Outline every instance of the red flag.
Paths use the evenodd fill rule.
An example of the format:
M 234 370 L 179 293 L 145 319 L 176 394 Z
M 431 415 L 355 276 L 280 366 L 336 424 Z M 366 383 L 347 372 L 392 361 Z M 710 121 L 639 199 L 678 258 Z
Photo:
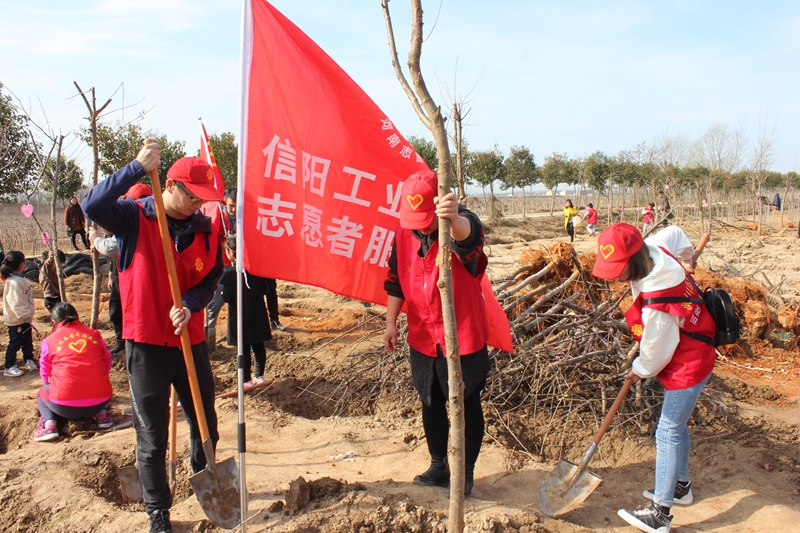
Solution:
M 512 338 L 510 324 L 507 315 L 497 300 L 493 290 L 491 282 L 485 273 L 481 278 L 480 283 L 484 301 L 489 329 L 489 338 L 487 342 L 488 345 L 509 353 L 514 353 L 514 343 Z
M 224 196 L 225 190 L 225 185 L 220 171 L 217 165 L 206 130 L 201 120 L 200 122 L 200 158 L 205 159 L 212 168 L 214 177 L 214 188 Z
M 242 185 L 241 190 L 244 267 L 253 274 L 318 286 L 336 293 L 366 301 L 385 304 L 388 298 L 383 288 L 392 241 L 399 222 L 399 205 L 402 183 L 410 174 L 428 167 L 384 113 L 342 69 L 302 31 L 264 0 L 253 0 L 245 13 L 242 146 Z

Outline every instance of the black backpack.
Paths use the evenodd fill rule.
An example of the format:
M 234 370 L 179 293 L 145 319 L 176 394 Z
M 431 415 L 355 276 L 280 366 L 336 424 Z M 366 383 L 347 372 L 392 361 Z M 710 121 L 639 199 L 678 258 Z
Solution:
M 688 276 L 693 285 L 702 296 L 702 299 L 683 297 L 669 297 L 646 299 L 641 304 L 691 302 L 705 305 L 709 311 L 716 324 L 716 334 L 713 339 L 702 334 L 680 330 L 685 335 L 715 347 L 733 344 L 740 338 L 742 331 L 742 324 L 736 313 L 733 302 L 729 294 L 725 290 L 708 287 L 705 291 L 701 291 L 691 276 Z

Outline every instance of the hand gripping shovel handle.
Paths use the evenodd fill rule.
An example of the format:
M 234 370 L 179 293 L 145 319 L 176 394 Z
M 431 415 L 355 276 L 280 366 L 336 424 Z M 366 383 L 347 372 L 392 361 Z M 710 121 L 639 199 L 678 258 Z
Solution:
M 595 435 L 592 443 L 587 449 L 582 458 L 580 465 L 573 475 L 566 489 L 570 490 L 587 467 L 597 449 L 602 438 L 609 428 L 618 410 L 628 393 L 633 383 L 633 379 L 626 379 L 622 387 L 599 429 Z
M 163 202 L 158 170 L 154 169 L 150 173 L 157 217 L 167 269 L 172 297 L 174 306 L 179 309 L 183 307 L 173 250 Z M 215 466 L 215 459 L 213 449 L 211 445 L 207 422 L 202 404 L 202 400 L 187 327 L 183 327 L 181 331 L 181 344 L 198 425 L 209 468 L 213 470 Z M 150 144 L 154 141 L 145 138 L 144 145 Z

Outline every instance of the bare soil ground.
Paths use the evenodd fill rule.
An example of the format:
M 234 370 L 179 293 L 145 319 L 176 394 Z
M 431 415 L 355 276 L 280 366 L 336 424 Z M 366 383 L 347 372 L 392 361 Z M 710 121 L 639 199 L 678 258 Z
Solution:
M 428 456 L 417 402 L 392 393 L 371 405 L 348 403 L 345 389 L 354 360 L 381 349 L 382 308 L 339 297 L 312 287 L 279 282 L 282 320 L 288 330 L 276 333 L 266 366 L 275 384 L 246 396 L 248 486 L 252 516 L 247 530 L 293 533 L 360 532 L 445 532 L 448 501 L 443 489 L 414 486 L 410 481 L 427 467 Z M 796 337 L 771 339 L 765 331 L 747 333 L 744 347 L 724 352 L 708 388 L 723 401 L 726 426 L 694 428 L 691 463 L 696 502 L 689 508 L 675 508 L 674 531 L 755 532 L 785 533 L 797 531 L 800 520 L 800 410 L 798 406 L 800 363 Z M 141 504 L 123 503 L 118 483 L 118 468 L 134 463 L 134 430 L 99 431 L 90 419 L 71 421 L 62 427 L 59 441 L 35 444 L 31 437 L 38 416 L 34 397 L 41 381 L 35 372 L 19 378 L 0 378 L 0 530 L 11 532 L 132 532 L 149 530 Z M 590 467 L 604 482 L 579 509 L 557 519 L 545 517 L 535 501 L 538 488 L 558 457 L 531 458 L 510 448 L 491 419 L 476 471 L 476 486 L 466 505 L 467 532 L 537 532 L 634 531 L 615 515 L 618 508 L 645 505 L 641 490 L 653 487 L 654 443 L 648 435 L 635 438 L 609 433 Z M 800 296 L 799 240 L 791 230 L 759 236 L 731 229 L 714 235 L 700 262 L 708 276 L 736 274 L 764 284 L 781 285 L 771 291 L 790 301 Z M 564 240 L 560 217 L 540 217 L 527 220 L 503 220 L 490 225 L 487 237 L 491 276 L 497 280 L 513 271 L 522 252 Z M 173 508 L 175 533 L 222 531 L 208 523 L 188 484 L 188 430 L 179 424 L 179 483 Z M 224 345 L 224 312 L 216 352 L 212 359 L 218 393 L 232 389 L 236 381 L 234 350 Z M 236 398 L 217 401 L 221 438 L 217 452 L 220 459 L 236 455 Z M 112 372 L 114 420 L 121 425 L 130 419 L 122 413 L 130 401 L 123 361 L 117 358 Z M 90 313 L 91 278 L 80 275 L 67 279 L 68 296 L 85 319 Z M 581 438 L 567 447 L 569 460 L 581 456 L 590 428 L 578 428 Z M 579 253 L 594 252 L 597 242 L 580 231 L 574 246 Z M 37 300 L 37 341 L 49 330 L 42 302 Z M 103 304 L 100 327 L 107 338 L 113 337 Z M 8 341 L 2 332 L 0 350 Z

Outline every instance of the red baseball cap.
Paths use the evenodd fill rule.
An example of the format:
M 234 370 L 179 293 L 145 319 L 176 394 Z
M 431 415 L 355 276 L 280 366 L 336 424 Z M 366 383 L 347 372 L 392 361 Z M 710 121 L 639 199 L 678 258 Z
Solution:
M 214 177 L 212 168 L 207 162 L 199 158 L 191 156 L 178 159 L 170 168 L 167 173 L 167 178 L 177 182 L 182 182 L 191 193 L 197 197 L 205 201 L 223 201 L 223 196 L 214 186 Z
M 593 276 L 597 278 L 610 280 L 619 278 L 632 256 L 641 249 L 644 243 L 642 236 L 635 226 L 625 223 L 618 223 L 610 226 L 603 231 L 598 239 L 598 252 L 596 261 L 592 272 Z
M 429 228 L 435 219 L 435 205 L 433 200 L 437 195 L 438 179 L 436 173 L 430 170 L 424 170 L 412 174 L 404 183 L 402 190 L 400 204 L 400 224 L 402 228 L 413 230 L 421 230 Z
M 137 200 L 141 198 L 154 195 L 151 187 L 144 183 L 137 183 L 128 189 L 124 196 L 129 199 Z

